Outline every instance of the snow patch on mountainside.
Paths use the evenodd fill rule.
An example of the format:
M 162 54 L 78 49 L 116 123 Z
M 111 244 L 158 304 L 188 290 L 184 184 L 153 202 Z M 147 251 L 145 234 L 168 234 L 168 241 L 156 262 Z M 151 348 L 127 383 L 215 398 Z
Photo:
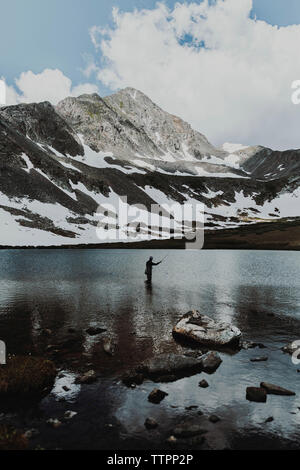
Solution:
M 223 150 L 231 154 L 235 153 L 248 148 L 248 146 L 245 146 L 241 144 L 228 143 L 224 143 L 222 147 Z

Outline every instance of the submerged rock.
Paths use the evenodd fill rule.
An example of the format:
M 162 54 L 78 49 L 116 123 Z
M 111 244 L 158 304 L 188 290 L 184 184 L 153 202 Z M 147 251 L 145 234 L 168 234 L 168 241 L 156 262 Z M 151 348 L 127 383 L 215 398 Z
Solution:
M 149 401 L 155 404 L 159 404 L 167 395 L 168 397 L 168 393 L 165 392 L 158 389 L 155 389 L 149 394 L 148 399 Z
M 209 421 L 214 424 L 222 420 L 216 415 L 212 415 L 209 417 Z
M 263 382 L 259 385 L 264 389 L 265 389 L 267 394 L 279 395 L 286 396 L 295 396 L 295 392 L 293 392 L 291 391 L 276 385 L 265 382 Z
M 139 373 L 138 373 L 135 371 L 129 371 L 123 375 L 122 380 L 123 384 L 129 387 L 131 387 L 134 385 L 140 385 L 143 383 L 144 379 L 144 378 L 143 374 Z
M 122 382 L 129 387 L 133 385 L 139 385 L 147 378 L 156 382 L 173 382 L 181 378 L 191 376 L 203 371 L 210 374 L 214 372 L 222 362 L 222 360 L 217 352 L 209 352 L 196 358 L 184 355 L 174 354 L 161 354 L 150 359 L 142 363 L 134 369 L 125 373 L 122 378 Z
M 198 405 L 193 405 L 185 407 L 186 410 L 188 411 L 192 411 L 198 409 Z
M 145 426 L 148 430 L 152 429 L 156 429 L 158 427 L 158 423 L 152 418 L 147 418 L 145 422 Z
M 215 321 L 207 316 L 201 314 L 197 311 L 192 311 L 185 314 L 173 329 L 173 334 L 177 335 L 184 338 L 192 340 L 204 345 L 211 347 L 238 346 L 241 336 L 241 331 L 236 327 L 227 323 Z
M 261 356 L 263 357 L 259 357 L 251 358 L 250 361 L 253 362 L 264 362 L 268 361 L 268 357 L 266 356 Z
M 204 388 L 208 388 L 209 386 L 208 382 L 204 379 L 201 381 L 200 380 L 199 387 Z
M 246 399 L 249 401 L 265 403 L 267 400 L 267 393 L 265 389 L 261 387 L 262 388 L 254 387 L 248 387 L 246 391 Z
M 214 373 L 218 368 L 222 362 L 221 358 L 217 352 L 208 352 L 208 353 L 202 356 L 201 358 L 202 366 L 202 370 L 207 373 L 210 374 Z
M 274 418 L 272 417 L 270 417 L 266 419 L 265 422 L 265 423 L 269 423 L 274 421 Z
M 96 381 L 98 379 L 94 370 L 90 370 L 81 376 L 76 379 L 75 383 L 78 384 L 90 384 Z
M 203 426 L 198 424 L 186 422 L 184 423 L 176 426 L 173 430 L 173 435 L 177 438 L 183 439 L 192 437 L 200 435 L 207 433 L 207 430 L 203 428 Z

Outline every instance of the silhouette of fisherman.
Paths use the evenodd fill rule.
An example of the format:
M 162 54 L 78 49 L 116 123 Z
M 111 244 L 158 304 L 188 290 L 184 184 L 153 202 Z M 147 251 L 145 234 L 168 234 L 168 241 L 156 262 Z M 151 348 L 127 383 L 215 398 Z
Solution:
M 149 284 L 151 284 L 152 280 L 152 270 L 153 266 L 157 266 L 161 264 L 163 262 L 161 261 L 157 263 L 154 263 L 153 261 L 153 257 L 150 257 L 146 264 L 145 276 L 146 274 L 147 278 L 147 281 L 145 281 Z

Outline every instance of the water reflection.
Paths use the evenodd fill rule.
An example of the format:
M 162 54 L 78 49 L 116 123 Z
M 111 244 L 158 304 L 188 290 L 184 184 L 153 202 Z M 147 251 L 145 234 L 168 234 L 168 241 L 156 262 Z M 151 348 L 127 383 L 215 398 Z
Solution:
M 78 406 L 87 420 L 80 425 L 88 434 L 89 426 L 93 426 L 93 435 L 99 436 L 98 446 L 105 438 L 99 422 L 116 419 L 122 426 L 123 431 L 137 438 L 142 434 L 144 420 L 149 415 L 160 418 L 166 428 L 186 413 L 185 406 L 196 404 L 207 412 L 221 414 L 225 432 L 238 426 L 245 432 L 255 425 L 259 433 L 266 432 L 262 424 L 268 416 L 274 416 L 274 421 L 268 430 L 275 435 L 298 436 L 300 402 L 298 397 L 284 400 L 272 396 L 265 405 L 247 403 L 245 399 L 245 387 L 267 380 L 297 390 L 299 378 L 289 356 L 282 354 L 279 348 L 285 343 L 299 338 L 300 324 L 300 253 L 219 251 L 180 252 L 172 251 L 166 261 L 154 271 L 152 286 L 144 283 L 145 262 L 153 253 L 146 251 L 57 250 L 0 251 L 0 338 L 6 341 L 9 353 L 44 352 L 51 344 L 60 348 L 58 359 L 67 362 L 67 374 L 56 382 L 54 391 L 55 399 L 74 397 L 79 401 Z M 175 342 L 171 333 L 174 325 L 181 315 L 191 309 L 197 309 L 213 318 L 233 322 L 242 330 L 246 339 L 264 343 L 270 360 L 262 364 L 254 364 L 249 361 L 250 355 L 259 355 L 257 351 L 243 351 L 233 356 L 222 355 L 223 363 L 216 373 L 208 378 L 210 389 L 199 391 L 198 376 L 163 385 L 169 395 L 158 410 L 146 401 L 153 384 L 146 382 L 140 390 L 128 390 L 103 381 L 82 392 L 80 388 L 73 386 L 74 373 L 82 367 L 86 370 L 92 367 L 105 376 L 119 377 L 123 370 L 159 353 L 182 351 L 183 346 Z M 116 354 L 111 358 L 103 349 L 104 337 L 116 342 Z M 91 336 L 85 331 L 91 326 L 105 327 L 107 331 L 101 335 Z M 82 431 L 76 442 L 84 445 Z M 52 331 L 50 338 L 43 333 L 46 328 Z M 42 405 L 52 407 L 50 397 Z M 163 258 L 168 252 L 162 252 L 158 257 Z M 106 436 L 106 446 L 110 436 Z

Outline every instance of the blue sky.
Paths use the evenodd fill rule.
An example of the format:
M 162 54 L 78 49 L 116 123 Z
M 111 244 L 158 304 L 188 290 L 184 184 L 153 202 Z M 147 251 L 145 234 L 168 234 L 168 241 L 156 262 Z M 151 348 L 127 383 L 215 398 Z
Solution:
M 300 41 L 300 0 L 209 0 L 209 6 L 201 1 L 164 0 L 170 11 L 157 4 L 157 0 L 0 0 L 1 10 L 0 47 L 0 78 L 5 78 L 7 85 L 7 103 L 50 101 L 55 104 L 66 96 L 97 92 L 104 96 L 118 89 L 130 86 L 141 90 L 166 111 L 183 118 L 215 144 L 234 142 L 249 145 L 258 144 L 280 149 L 300 148 L 299 125 L 300 108 L 291 103 L 292 83 L 300 79 L 299 45 Z M 84 74 L 87 64 L 86 57 L 91 58 L 92 70 L 90 75 Z M 98 28 L 108 28 L 109 34 L 104 42 Z M 114 24 L 112 13 L 113 6 L 121 9 Z M 93 32 L 94 45 L 90 34 L 93 26 L 97 27 Z M 253 21 L 254 17 L 262 21 Z
M 24 71 L 31 70 L 36 74 L 47 68 L 58 68 L 67 76 L 71 78 L 75 85 L 83 81 L 81 69 L 85 66 L 83 56 L 95 52 L 89 36 L 89 28 L 94 25 L 104 26 L 111 23 L 112 6 L 118 6 L 121 10 L 128 11 L 138 8 L 153 8 L 157 2 L 152 0 L 34 0 L 1 0 L 1 10 L 0 49 L 1 64 L 0 75 L 4 75 L 9 84 Z M 259 19 L 263 19 L 274 25 L 300 24 L 300 0 L 254 0 L 254 13 Z M 177 2 L 173 0 L 164 0 L 170 8 Z M 100 85 L 100 91 L 104 93 L 108 91 L 105 87 Z

